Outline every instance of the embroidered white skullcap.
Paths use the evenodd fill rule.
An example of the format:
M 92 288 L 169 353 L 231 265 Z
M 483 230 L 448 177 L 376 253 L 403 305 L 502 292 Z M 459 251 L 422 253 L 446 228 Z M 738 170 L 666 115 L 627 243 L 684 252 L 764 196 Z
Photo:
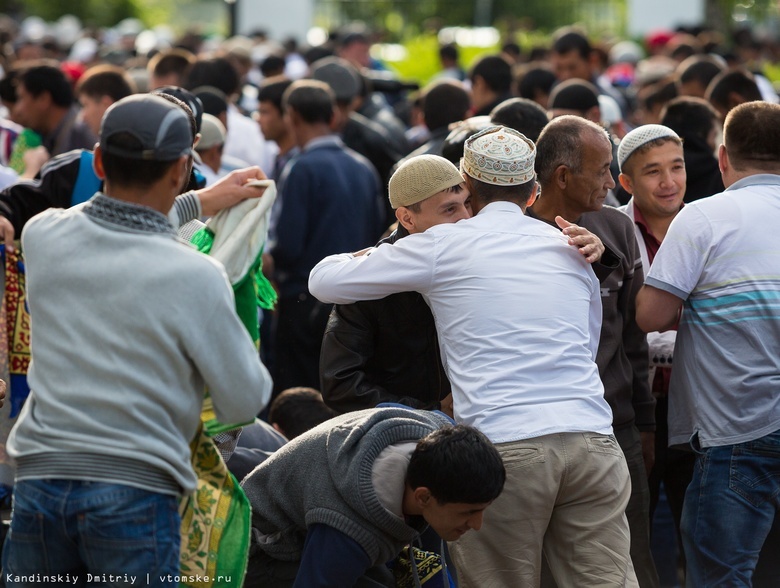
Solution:
M 618 148 L 618 159 L 619 167 L 622 172 L 625 163 L 634 152 L 645 144 L 658 139 L 670 137 L 679 139 L 677 133 L 667 126 L 656 124 L 648 124 L 636 128 L 628 133 L 622 140 Z
M 396 209 L 401 206 L 409 206 L 422 201 L 438 193 L 463 183 L 464 179 L 455 165 L 445 158 L 434 155 L 427 154 L 410 158 L 400 165 L 389 181 L 389 197 L 392 208 Z
M 494 126 L 485 129 L 467 139 L 464 146 L 464 157 L 462 161 L 462 170 L 471 177 L 486 183 L 496 185 L 519 185 L 531 181 L 535 176 L 534 168 L 536 149 L 533 142 L 520 133 L 510 128 Z

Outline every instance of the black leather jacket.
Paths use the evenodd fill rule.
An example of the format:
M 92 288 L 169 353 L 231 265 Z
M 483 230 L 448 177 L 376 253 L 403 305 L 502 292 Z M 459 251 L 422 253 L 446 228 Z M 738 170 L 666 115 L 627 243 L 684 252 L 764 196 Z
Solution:
M 330 316 L 323 340 L 320 361 L 321 390 L 325 403 L 339 413 L 371 408 L 382 402 L 397 402 L 416 408 L 431 409 L 452 391 L 442 366 L 434 320 L 430 309 L 420 294 L 413 291 L 389 295 L 382 299 L 335 306 Z M 400 226 L 394 233 L 379 243 L 391 243 L 409 234 Z

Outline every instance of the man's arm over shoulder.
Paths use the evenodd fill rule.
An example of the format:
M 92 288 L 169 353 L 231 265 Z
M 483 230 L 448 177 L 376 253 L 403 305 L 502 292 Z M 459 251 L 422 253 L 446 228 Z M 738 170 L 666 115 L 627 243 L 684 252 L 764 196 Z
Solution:
M 397 292 L 416 291 L 424 294 L 432 285 L 435 265 L 436 247 L 436 238 L 430 230 L 423 233 L 408 236 L 392 245 L 386 244 L 370 250 L 364 255 L 356 256 L 349 253 L 333 255 L 325 258 L 312 269 L 309 279 L 309 290 L 317 298 L 325 303 L 346 304 L 362 300 L 375 300 Z

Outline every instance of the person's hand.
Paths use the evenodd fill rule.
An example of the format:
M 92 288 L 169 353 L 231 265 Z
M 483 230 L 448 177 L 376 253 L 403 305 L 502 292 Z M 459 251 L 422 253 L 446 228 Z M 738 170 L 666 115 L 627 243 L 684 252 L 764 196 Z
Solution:
M 24 164 L 24 172 L 19 176 L 24 179 L 33 179 L 37 174 L 41 168 L 51 157 L 49 152 L 42 146 L 38 146 L 38 147 L 26 150 L 22 156 Z
M 6 246 L 6 251 L 14 251 L 14 246 L 15 230 L 10 220 L 5 217 L 0 215 L 0 241 Z
M 4 406 L 4 401 L 6 397 L 6 383 L 5 381 L 0 379 L 0 407 Z
M 640 434 L 643 458 L 648 477 L 654 465 L 655 457 L 655 433 L 642 431 Z
M 454 419 L 454 414 L 453 397 L 451 392 L 444 398 L 440 401 L 440 411 L 448 415 L 449 417 Z
M 560 216 L 555 216 L 556 223 L 562 230 L 563 234 L 569 238 L 568 244 L 577 247 L 580 253 L 585 256 L 587 263 L 593 263 L 599 260 L 605 251 L 605 247 L 599 237 L 598 237 L 586 229 L 570 222 L 564 219 Z
M 234 171 L 208 187 L 202 189 L 195 192 L 200 200 L 203 216 L 212 216 L 223 210 L 247 199 L 261 197 L 266 188 L 245 185 L 250 181 L 268 179 L 260 168 L 255 166 Z

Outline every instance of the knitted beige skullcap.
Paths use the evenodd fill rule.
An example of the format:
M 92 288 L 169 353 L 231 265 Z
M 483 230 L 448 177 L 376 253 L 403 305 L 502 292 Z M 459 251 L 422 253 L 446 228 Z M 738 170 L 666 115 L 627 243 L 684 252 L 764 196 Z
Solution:
M 389 182 L 389 197 L 392 208 L 396 209 L 401 206 L 408 206 L 424 200 L 438 193 L 457 185 L 461 184 L 464 180 L 458 169 L 449 161 L 442 157 L 434 155 L 419 155 L 411 158 L 398 167 Z
M 658 139 L 670 137 L 680 139 L 676 132 L 667 126 L 656 124 L 646 124 L 638 127 L 629 132 L 622 140 L 618 148 L 618 162 L 621 173 L 625 163 L 634 152 L 645 144 Z
M 483 130 L 467 139 L 464 146 L 464 157 L 462 161 L 462 170 L 471 177 L 486 183 L 496 185 L 518 185 L 527 183 L 535 177 L 534 167 L 536 151 L 534 143 L 519 132 L 509 128 L 493 126 Z

